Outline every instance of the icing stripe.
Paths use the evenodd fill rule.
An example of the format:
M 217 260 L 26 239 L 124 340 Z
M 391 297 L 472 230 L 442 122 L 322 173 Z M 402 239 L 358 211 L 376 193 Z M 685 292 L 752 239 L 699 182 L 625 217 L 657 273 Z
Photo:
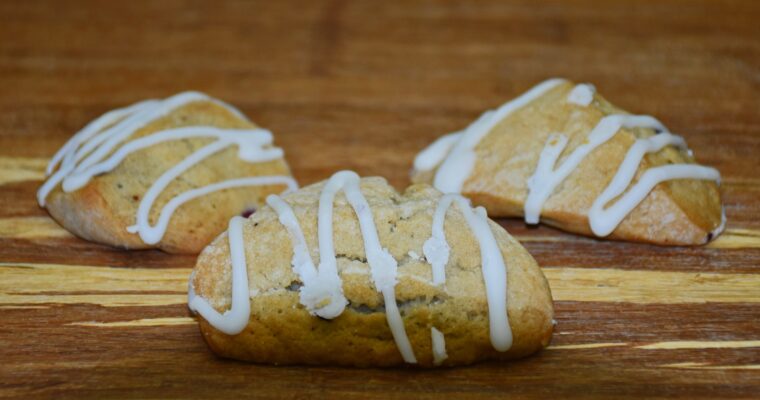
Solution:
M 79 168 L 63 179 L 62 184 L 63 191 L 70 192 L 79 189 L 86 185 L 94 176 L 111 171 L 119 165 L 127 156 L 137 151 L 165 142 L 194 138 L 214 138 L 235 144 L 239 146 L 241 159 L 252 162 L 265 161 L 282 157 L 282 150 L 277 148 L 263 150 L 262 146 L 272 144 L 272 133 L 262 129 L 224 129 L 208 126 L 191 126 L 160 131 L 150 135 L 136 139 L 127 143 L 107 158 L 85 168 Z
M 247 325 L 250 317 L 250 304 L 248 286 L 248 280 L 242 223 L 246 220 L 241 217 L 234 217 L 229 221 L 228 234 L 232 267 L 232 292 L 230 309 L 222 314 L 215 310 L 204 298 L 195 295 L 193 284 L 193 273 L 191 275 L 188 287 L 188 305 L 190 309 L 199 313 L 206 321 L 217 329 L 229 335 L 235 335 L 243 331 Z
M 414 169 L 418 171 L 428 171 L 433 169 L 439 165 L 445 158 L 451 149 L 464 133 L 464 131 L 460 131 L 444 135 L 437 139 L 430 145 L 417 155 L 414 160 Z
M 324 186 L 320 195 L 317 225 L 320 260 L 318 269 L 314 267 L 303 232 L 292 208 L 278 196 L 270 195 L 266 201 L 278 215 L 280 223 L 285 227 L 291 237 L 293 248 L 292 268 L 303 284 L 300 290 L 300 301 L 312 315 L 318 315 L 324 318 L 335 318 L 343 312 L 347 303 L 342 290 L 342 282 L 338 274 L 333 238 L 333 208 L 336 194 L 342 190 L 358 218 L 364 244 L 365 253 L 375 288 L 382 293 L 385 306 L 386 319 L 400 353 L 407 363 L 417 363 L 396 302 L 395 293 L 397 262 L 389 252 L 381 246 L 370 207 L 361 192 L 359 176 L 352 171 L 342 171 L 333 175 Z M 489 312 L 489 332 L 492 345 L 497 351 L 506 351 L 512 346 L 512 334 L 507 315 L 507 272 L 501 252 L 490 228 L 485 210 L 481 207 L 475 210 L 471 209 L 468 202 L 460 195 L 443 195 L 436 209 L 431 240 L 442 240 L 445 256 L 432 253 L 441 250 L 425 244 L 425 254 L 428 260 L 439 259 L 441 270 L 448 261 L 448 247 L 443 230 L 443 223 L 448 208 L 453 201 L 458 203 L 469 226 L 479 243 L 483 276 Z M 246 259 L 242 249 L 240 255 L 233 257 L 233 303 L 228 316 L 222 316 L 208 306 L 208 302 L 197 300 L 191 283 L 189 290 L 191 309 L 197 310 L 214 326 L 228 334 L 238 334 L 242 329 L 239 315 L 233 312 L 235 305 L 242 302 L 241 298 L 235 298 L 235 280 L 241 270 L 245 272 Z M 446 358 L 444 335 L 433 327 L 431 331 L 436 366 Z M 233 242 L 242 241 L 242 230 L 231 222 L 229 235 L 231 251 L 233 253 Z M 239 293 L 249 296 L 246 276 L 245 287 L 239 289 Z M 439 274 L 440 283 L 445 282 L 445 274 Z M 212 320 L 206 317 L 203 312 L 211 316 Z
M 46 176 L 51 175 L 61 161 L 66 160 L 63 164 L 69 164 L 72 158 L 75 154 L 74 150 L 78 148 L 81 144 L 85 142 L 108 126 L 113 124 L 126 116 L 144 108 L 150 105 L 156 104 L 156 100 L 149 100 L 136 103 L 127 107 L 109 111 L 88 124 L 83 129 L 78 132 L 55 154 L 48 164 L 46 170 Z
M 252 163 L 274 160 L 283 157 L 282 150 L 272 146 L 272 133 L 262 129 L 224 129 L 208 126 L 193 126 L 164 130 L 124 143 L 126 139 L 145 126 L 179 108 L 192 102 L 205 101 L 219 105 L 243 120 L 248 120 L 236 108 L 197 92 L 184 92 L 163 100 L 149 100 L 109 112 L 98 118 L 72 137 L 54 156 L 47 168 L 48 179 L 37 192 L 39 205 L 45 206 L 46 196 L 61 183 L 63 192 L 71 192 L 86 186 L 94 176 L 113 170 L 131 153 L 165 142 L 194 138 L 213 138 L 217 140 L 196 151 L 165 172 L 153 183 L 140 202 L 136 218 L 136 224 L 127 228 L 130 233 L 137 233 L 146 244 L 157 244 L 164 235 L 173 212 L 181 205 L 195 198 L 215 191 L 246 186 L 273 185 L 286 185 L 290 191 L 298 186 L 289 176 L 237 178 L 211 184 L 185 192 L 171 199 L 162 209 L 156 226 L 151 226 L 148 219 L 153 203 L 171 182 L 193 166 L 214 154 L 234 145 L 239 148 L 238 155 L 241 160 Z
M 319 316 L 323 318 L 330 319 L 337 317 L 342 313 L 347 303 L 342 290 L 342 282 L 337 273 L 337 269 L 333 271 L 327 268 L 317 270 L 310 256 L 305 238 L 297 218 L 289 205 L 277 195 L 271 195 L 267 198 L 267 202 L 277 213 L 281 224 L 285 226 L 290 235 L 293 248 L 292 266 L 293 270 L 299 277 L 303 285 L 299 290 L 300 303 L 306 307 L 310 314 Z
M 434 327 L 431 327 L 431 340 L 432 344 L 433 364 L 437 366 L 442 364 L 443 361 L 449 357 L 446 352 L 445 339 L 444 334 L 440 331 Z
M 446 240 L 444 229 L 444 223 L 447 211 L 451 203 L 456 198 L 453 196 L 443 196 L 438 203 L 436 210 L 433 217 L 431 237 L 423 244 L 423 253 L 427 261 L 431 264 L 432 280 L 433 285 L 442 285 L 445 281 L 445 266 L 448 261 L 450 254 L 450 249 Z
M 150 100 L 141 102 L 126 108 L 130 113 L 117 113 L 110 116 L 106 114 L 93 123 L 97 123 L 102 117 L 102 124 L 106 126 L 121 117 L 119 121 L 101 132 L 85 133 L 77 139 L 77 135 L 88 129 L 86 128 L 74 136 L 64 147 L 68 146 L 72 142 L 77 143 L 70 146 L 58 169 L 45 183 L 38 192 L 38 201 L 41 206 L 45 206 L 45 198 L 61 181 L 73 171 L 84 169 L 101 159 L 112 151 L 114 147 L 138 130 L 156 119 L 168 114 L 174 110 L 191 102 L 208 100 L 208 96 L 195 92 L 184 92 L 162 101 L 156 100 Z
M 616 114 L 603 117 L 589 135 L 586 142 L 575 149 L 558 168 L 553 169 L 557 159 L 565 147 L 568 141 L 564 135 L 558 134 L 550 135 L 545 148 L 541 153 L 536 171 L 528 180 L 528 187 L 529 193 L 524 205 L 525 221 L 530 224 L 538 223 L 540 211 L 544 203 L 555 189 L 580 163 L 588 154 L 614 136 L 620 128 L 644 127 L 663 131 L 667 129 L 657 120 L 648 116 L 633 116 Z
M 374 286 L 383 295 L 386 318 L 397 346 L 404 360 L 409 363 L 416 363 L 416 359 L 405 330 L 401 316 L 396 303 L 395 292 L 397 269 L 397 261 L 381 246 L 370 207 L 360 190 L 360 177 L 352 171 L 342 171 L 333 175 L 326 183 L 320 195 L 318 217 L 318 234 L 320 261 L 318 269 L 314 270 L 301 228 L 291 208 L 277 196 L 270 196 L 266 201 L 278 213 L 280 221 L 289 232 L 294 245 L 293 267 L 303 283 L 300 293 L 300 301 L 311 313 L 330 319 L 340 315 L 348 302 L 343 295 L 342 282 L 338 274 L 333 238 L 333 208 L 336 194 L 342 190 L 358 218 L 363 239 L 366 258 L 369 265 Z
M 682 148 L 687 148 L 685 142 L 681 137 L 670 134 L 665 126 L 653 117 L 632 115 L 614 114 L 603 117 L 588 136 L 586 142 L 578 147 L 554 170 L 555 164 L 568 142 L 568 138 L 560 134 L 549 135 L 547 142 L 540 155 L 536 170 L 528 180 L 528 195 L 524 205 L 525 222 L 531 224 L 539 223 L 542 206 L 559 184 L 566 179 L 591 152 L 609 140 L 622 128 L 644 128 L 655 129 L 659 134 L 643 139 L 638 139 L 628 151 L 616 174 L 604 191 L 594 202 L 589 213 L 589 222 L 594 235 L 605 236 L 611 233 L 628 214 L 642 201 L 655 185 L 663 181 L 675 179 L 691 179 L 720 180 L 720 175 L 716 169 L 692 164 L 676 164 L 652 168 L 646 171 L 635 185 L 611 207 L 604 209 L 606 204 L 623 193 L 632 181 L 644 155 L 649 152 L 656 152 L 668 145 L 675 145 Z
M 154 244 L 160 242 L 171 214 L 167 212 L 165 221 L 161 219 L 157 227 L 150 227 L 149 214 L 154 202 L 168 185 L 187 170 L 214 154 L 223 150 L 235 143 L 228 140 L 218 140 L 200 149 L 184 159 L 179 163 L 175 165 L 161 175 L 151 186 L 141 199 L 137 213 L 136 224 L 126 228 L 129 233 L 138 233 L 143 241 L 148 244 Z M 261 160 L 271 160 L 268 155 L 262 153 Z M 163 214 L 169 209 L 165 206 L 161 213 Z
M 550 79 L 539 84 L 520 96 L 504 104 L 496 110 L 486 112 L 466 129 L 457 142 L 452 146 L 451 150 L 436 172 L 434 180 L 434 186 L 443 193 L 460 193 L 464 183 L 470 174 L 475 163 L 475 157 L 474 148 L 499 122 L 518 109 L 528 104 L 558 85 L 566 81 L 559 79 Z
M 682 138 L 668 133 L 663 133 L 644 139 L 638 139 L 629 150 L 612 181 L 594 202 L 589 212 L 589 223 L 594 234 L 598 236 L 605 236 L 610 234 L 620 223 L 649 193 L 658 184 L 665 181 L 679 179 L 692 179 L 720 181 L 720 174 L 716 169 L 692 164 L 676 164 L 660 166 L 647 169 L 632 187 L 626 191 L 632 181 L 640 163 L 646 153 L 657 152 L 667 145 L 686 146 Z M 605 209 L 605 205 L 622 194 L 611 206 Z
M 380 244 L 370 207 L 361 192 L 359 185 L 359 176 L 351 171 L 342 171 L 333 175 L 325 186 L 320 197 L 318 223 L 320 254 L 320 262 L 319 269 L 326 268 L 337 275 L 337 270 L 333 242 L 332 215 L 334 197 L 338 190 L 343 190 L 348 201 L 354 210 L 359 221 L 364 243 L 365 255 L 370 266 L 372 279 L 376 289 L 383 294 L 386 311 L 386 318 L 400 352 L 405 361 L 409 363 L 416 363 L 416 359 L 405 331 L 395 298 L 395 290 L 397 267 L 397 262 Z
M 480 249 L 482 273 L 486 288 L 486 293 L 489 312 L 489 332 L 492 345 L 497 351 L 507 351 L 512 345 L 512 333 L 509 323 L 507 311 L 507 270 L 501 252 L 490 228 L 485 210 L 479 206 L 474 212 L 468 201 L 464 197 L 454 194 L 446 194 L 441 197 L 433 218 L 433 230 L 431 238 L 424 245 L 425 256 L 428 261 L 434 260 L 438 264 L 433 266 L 434 271 L 439 268 L 443 269 L 449 258 L 448 249 L 442 222 L 451 203 L 456 202 L 459 206 L 471 231 L 477 239 Z M 432 240 L 436 241 L 436 245 L 427 245 Z
M 570 92 L 567 97 L 567 101 L 570 103 L 585 107 L 586 106 L 590 105 L 594 98 L 594 94 L 596 90 L 594 86 L 590 84 L 578 84 Z
M 669 133 L 666 127 L 653 117 L 632 115 L 614 114 L 603 117 L 588 136 L 586 142 L 578 147 L 555 169 L 558 160 L 568 143 L 568 138 L 559 132 L 550 134 L 540 154 L 535 172 L 527 181 L 528 195 L 524 205 L 524 218 L 527 223 L 534 224 L 539 222 L 542 207 L 552 193 L 577 167 L 589 153 L 610 139 L 622 128 L 651 128 L 661 133 L 653 137 L 638 140 L 630 149 L 612 181 L 595 201 L 589 213 L 589 222 L 592 232 L 598 236 L 605 236 L 611 233 L 619 224 L 646 196 L 658 183 L 676 179 L 720 180 L 719 172 L 713 168 L 692 164 L 670 165 L 652 168 L 644 173 L 639 181 L 613 205 L 606 209 L 605 205 L 622 194 L 631 184 L 644 154 L 658 151 L 667 145 L 676 145 L 691 153 L 682 138 Z M 438 167 L 433 180 L 434 186 L 444 193 L 459 193 L 475 164 L 474 148 L 491 129 L 515 110 L 526 105 L 564 81 L 560 79 L 550 79 L 536 86 L 521 96 L 505 104 L 495 111 L 487 111 L 464 131 L 442 136 L 417 155 L 414 166 L 416 171 L 429 171 Z M 596 88 L 590 84 L 578 84 L 567 95 L 566 100 L 570 103 L 586 107 L 593 101 Z M 439 260 L 432 259 L 434 283 L 440 283 L 443 275 Z M 431 253 L 442 254 L 441 239 L 433 237 L 429 245 L 440 249 Z M 725 221 L 724 217 L 721 224 L 713 233 L 713 237 L 722 231 Z
M 229 189 L 253 186 L 284 185 L 288 188 L 284 192 L 294 191 L 298 188 L 297 182 L 293 178 L 286 176 L 259 176 L 255 177 L 238 178 L 222 181 L 186 191 L 175 197 L 165 204 L 160 213 L 157 224 L 152 227 L 148 220 L 148 213 L 152 204 L 153 199 L 150 200 L 150 205 L 142 208 L 143 204 L 149 200 L 147 194 L 140 203 L 141 208 L 138 211 L 138 224 L 127 227 L 127 229 L 130 233 L 138 233 L 143 241 L 148 244 L 153 244 L 159 242 L 165 233 L 174 211 L 182 205 L 194 199 L 217 191 Z M 139 214 L 140 210 L 145 214 Z

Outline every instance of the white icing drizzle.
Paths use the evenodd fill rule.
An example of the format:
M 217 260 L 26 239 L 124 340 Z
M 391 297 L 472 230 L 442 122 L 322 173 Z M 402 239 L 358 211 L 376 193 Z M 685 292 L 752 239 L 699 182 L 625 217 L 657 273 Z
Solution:
M 250 299 L 242 224 L 246 218 L 234 217 L 229 221 L 228 236 L 232 268 L 232 275 L 231 280 L 232 286 L 231 307 L 222 314 L 217 311 L 202 297 L 196 296 L 193 285 L 193 278 L 191 274 L 188 290 L 188 305 L 190 309 L 200 314 L 210 324 L 222 332 L 229 335 L 235 335 L 243 331 L 247 325 L 250 317 Z
M 136 224 L 127 228 L 130 233 L 137 233 L 146 244 L 157 244 L 164 235 L 173 212 L 184 203 L 215 191 L 248 186 L 273 185 L 286 185 L 289 191 L 298 187 L 294 179 L 287 176 L 273 176 L 230 179 L 187 191 L 173 198 L 162 208 L 157 225 L 151 226 L 148 219 L 154 202 L 169 184 L 183 173 L 205 159 L 231 146 L 239 147 L 238 155 L 241 160 L 252 163 L 274 160 L 283 157 L 282 150 L 272 146 L 272 133 L 262 129 L 224 129 L 208 126 L 193 126 L 164 130 L 124 143 L 133 134 L 150 123 L 189 103 L 201 101 L 212 102 L 223 107 L 240 118 L 247 120 L 238 110 L 229 105 L 197 92 L 184 92 L 163 100 L 149 100 L 109 112 L 93 121 L 70 139 L 54 156 L 47 168 L 48 179 L 38 191 L 38 203 L 45 207 L 46 196 L 60 183 L 64 192 L 71 192 L 86 186 L 94 176 L 114 170 L 129 154 L 161 143 L 191 138 L 211 138 L 217 140 L 193 153 L 165 172 L 155 181 L 141 200 L 136 217 Z
M 645 172 L 636 183 L 624 195 L 623 193 L 631 184 L 643 156 L 647 153 L 656 152 L 671 144 L 686 149 L 685 141 L 681 137 L 669 133 L 666 127 L 653 117 L 630 115 L 614 114 L 603 117 L 591 132 L 584 143 L 576 148 L 563 162 L 559 167 L 553 169 L 558 159 L 568 142 L 567 137 L 558 133 L 550 135 L 545 146 L 540 155 L 535 174 L 528 179 L 529 193 L 524 206 L 525 222 L 532 224 L 538 223 L 542 206 L 558 185 L 572 173 L 587 155 L 614 136 L 622 128 L 652 128 L 659 134 L 643 139 L 638 139 L 628 151 L 611 182 L 594 202 L 589 212 L 589 223 L 594 234 L 598 236 L 608 236 L 619 224 L 648 194 L 658 183 L 669 180 L 680 179 L 720 180 L 719 172 L 713 168 L 692 164 L 675 164 L 651 168 Z M 623 194 L 613 205 L 605 209 L 606 204 Z
M 512 333 L 509 323 L 507 311 L 507 270 L 501 252 L 490 228 L 485 209 L 479 206 L 474 212 L 466 198 L 456 194 L 447 194 L 442 196 L 434 213 L 431 238 L 424 244 L 423 249 L 426 258 L 431 264 L 435 283 L 437 278 L 442 284 L 445 280 L 445 267 L 449 258 L 449 247 L 446 241 L 443 222 L 448 209 L 452 202 L 456 202 L 459 206 L 471 231 L 477 239 L 480 249 L 483 279 L 485 283 L 487 300 L 489 311 L 489 333 L 492 346 L 498 351 L 506 351 L 512 346 Z
M 46 176 L 51 175 L 59 163 L 64 160 L 64 164 L 71 164 L 70 158 L 75 155 L 75 151 L 80 145 L 105 128 L 128 115 L 156 104 L 157 100 L 146 100 L 148 101 L 139 102 L 127 107 L 113 110 L 106 113 L 95 120 L 89 123 L 81 130 L 77 133 L 56 153 L 48 164 L 46 170 Z
M 656 152 L 668 145 L 673 145 L 685 148 L 686 144 L 683 138 L 669 133 L 662 133 L 645 139 L 638 139 L 629 150 L 612 181 L 594 202 L 589 212 L 589 220 L 591 228 L 596 236 L 608 236 L 632 210 L 640 203 L 657 184 L 664 181 L 680 179 L 691 179 L 720 181 L 720 174 L 716 169 L 694 164 L 677 164 L 654 167 L 645 171 L 634 185 L 626 191 L 633 179 L 640 163 L 646 153 Z M 607 204 L 622 194 L 611 206 L 604 208 Z
M 586 106 L 590 105 L 594 98 L 594 94 L 596 90 L 594 86 L 590 84 L 578 84 L 570 92 L 567 97 L 567 101 L 570 103 L 585 107 Z
M 305 306 L 310 313 L 328 319 L 335 318 L 341 314 L 348 302 L 345 297 L 342 290 L 342 282 L 336 269 L 324 268 L 317 270 L 311 258 L 306 241 L 298 220 L 290 206 L 277 195 L 270 195 L 267 199 L 267 203 L 273 208 L 278 215 L 280 223 L 286 228 L 290 235 L 294 253 L 291 261 L 293 270 L 299 277 L 303 285 L 300 289 L 300 303 Z
M 148 220 L 148 215 L 153 202 L 168 183 L 168 179 L 163 181 L 156 181 L 143 198 L 138 209 L 137 224 L 127 227 L 127 231 L 131 233 L 138 233 L 143 241 L 148 244 L 154 244 L 159 242 L 167 230 L 169 222 L 175 210 L 185 203 L 194 199 L 217 191 L 242 187 L 272 185 L 284 185 L 288 188 L 284 192 L 296 190 L 298 186 L 295 180 L 288 176 L 260 176 L 231 179 L 207 185 L 202 187 L 189 190 L 174 197 L 161 209 L 157 223 L 151 226 Z
M 414 160 L 414 169 L 418 171 L 428 171 L 433 169 L 441 163 L 454 145 L 461 137 L 464 133 L 464 131 L 460 131 L 444 135 L 437 139 L 430 145 L 417 155 Z
M 270 195 L 266 201 L 278 215 L 279 220 L 289 233 L 293 247 L 292 268 L 303 284 L 300 290 L 300 301 L 311 314 L 326 318 L 334 318 L 340 315 L 348 302 L 343 294 L 333 243 L 333 208 L 336 194 L 342 190 L 358 218 L 373 284 L 383 295 L 388 323 L 399 351 L 406 363 L 417 363 L 396 303 L 395 293 L 397 262 L 389 252 L 381 246 L 370 207 L 360 190 L 358 175 L 350 171 L 341 171 L 332 176 L 325 185 L 320 195 L 318 216 L 319 268 L 314 265 L 299 221 L 289 204 L 276 195 Z M 489 311 L 489 330 L 491 343 L 497 351 L 506 351 L 512 346 L 512 335 L 507 313 L 507 272 L 501 252 L 490 228 L 485 210 L 480 206 L 474 211 L 464 197 L 450 194 L 442 196 L 435 212 L 431 240 L 442 240 L 446 258 L 441 258 L 440 249 L 425 245 L 425 255 L 428 260 L 439 259 L 445 265 L 448 261 L 448 248 L 443 231 L 443 222 L 448 208 L 453 201 L 458 203 L 469 226 L 480 246 L 482 269 Z M 236 217 L 231 221 L 228 233 L 232 263 L 232 300 L 230 309 L 222 315 L 213 309 L 207 301 L 195 295 L 191 275 L 188 295 L 191 310 L 197 311 L 213 326 L 221 331 L 231 335 L 241 332 L 247 324 L 250 311 L 245 255 L 243 248 L 242 218 Z M 434 362 L 437 366 L 447 358 L 444 334 L 431 326 L 431 334 Z
M 445 338 L 443 333 L 434 327 L 431 327 L 431 340 L 432 344 L 433 364 L 437 366 L 442 364 L 443 361 L 448 358 L 445 345 Z
M 611 183 L 596 200 L 589 213 L 591 230 L 598 236 L 606 236 L 612 232 L 632 209 L 636 207 L 656 184 L 667 180 L 680 179 L 721 180 L 718 171 L 712 168 L 691 164 L 670 165 L 653 168 L 643 174 L 642 178 L 624 195 L 606 210 L 605 205 L 623 193 L 630 185 L 643 155 L 650 152 L 655 152 L 668 145 L 675 145 L 683 148 L 688 154 L 692 154 L 680 137 L 670 134 L 665 127 L 653 117 L 624 115 L 605 116 L 590 133 L 586 142 L 578 147 L 554 170 L 555 166 L 569 139 L 561 133 L 551 133 L 540 155 L 536 171 L 528 180 L 528 197 L 524 205 L 525 221 L 530 224 L 538 223 L 542 206 L 556 188 L 580 163 L 589 153 L 615 135 L 620 128 L 648 127 L 661 133 L 657 136 L 645 139 L 639 139 L 629 151 Z M 443 136 L 422 151 L 415 159 L 414 168 L 419 171 L 429 171 L 438 167 L 432 184 L 443 193 L 459 193 L 475 162 L 474 148 L 489 131 L 513 111 L 529 103 L 564 81 L 560 79 L 550 79 L 536 86 L 521 96 L 505 104 L 495 111 L 488 111 L 463 131 Z M 570 103 L 585 107 L 592 103 L 596 89 L 592 84 L 578 84 L 571 90 L 566 99 Z M 433 266 L 434 282 L 440 283 L 443 275 L 439 260 L 428 258 Z M 442 247 L 440 238 L 431 238 L 430 246 L 437 246 L 437 251 L 430 250 L 432 254 L 443 254 L 449 249 Z M 712 232 L 720 233 L 722 225 Z
M 444 196 L 438 203 L 432 222 L 432 232 L 431 236 L 423 245 L 423 253 L 426 259 L 431 266 L 432 278 L 433 285 L 440 286 L 445 282 L 445 266 L 448 261 L 450 254 L 450 248 L 447 243 L 444 231 L 444 222 L 447 211 L 451 203 L 456 198 L 453 196 Z
M 497 109 L 487 111 L 463 131 L 438 139 L 420 154 L 421 158 L 418 165 L 415 159 L 415 168 L 422 171 L 429 170 L 440 164 L 435 174 L 433 185 L 443 193 L 460 193 L 464 183 L 470 174 L 475 163 L 475 154 L 474 149 L 479 142 L 501 121 L 516 110 L 526 105 L 558 85 L 565 81 L 561 79 L 550 79 L 537 85 L 522 95 L 504 104 Z
M 328 319 L 337 317 L 342 313 L 347 303 L 342 290 L 342 282 L 338 274 L 333 238 L 333 214 L 334 200 L 337 193 L 342 190 L 358 218 L 364 243 L 364 248 L 374 286 L 383 296 L 387 320 L 397 346 L 406 363 L 416 363 L 416 359 L 405 330 L 401 316 L 396 303 L 395 290 L 397 271 L 397 262 L 389 252 L 381 246 L 371 210 L 369 205 L 361 192 L 359 175 L 351 171 L 342 171 L 333 175 L 325 185 L 320 195 L 318 217 L 318 236 L 320 260 L 318 269 L 314 268 L 301 228 L 291 208 L 277 196 L 270 196 L 266 201 L 278 213 L 279 219 L 289 232 L 294 245 L 293 268 L 303 283 L 300 293 L 300 302 L 312 313 Z

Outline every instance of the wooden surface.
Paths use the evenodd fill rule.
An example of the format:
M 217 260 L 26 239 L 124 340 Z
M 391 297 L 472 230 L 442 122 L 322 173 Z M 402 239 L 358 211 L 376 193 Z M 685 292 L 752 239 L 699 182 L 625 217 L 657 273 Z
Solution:
M 168 397 L 375 398 L 614 397 L 751 398 L 760 396 L 760 25 L 760 2 L 671 1 L 556 1 L 408 2 L 342 1 L 320 2 L 83 2 L 3 1 L 0 8 L 0 398 L 164 398 Z M 666 248 L 583 239 L 547 228 L 527 229 L 520 220 L 502 221 L 544 267 L 555 297 L 557 328 L 550 349 L 522 361 L 434 371 L 269 367 L 219 360 L 208 351 L 185 305 L 186 279 L 195 259 L 152 251 L 125 252 L 77 240 L 58 227 L 34 201 L 47 159 L 81 126 L 104 111 L 149 97 L 163 97 L 185 89 L 201 90 L 237 105 L 255 121 L 273 130 L 301 184 L 312 183 L 346 167 L 365 175 L 385 175 L 397 188 L 405 187 L 413 155 L 438 135 L 463 127 L 486 108 L 494 107 L 551 75 L 592 82 L 609 100 L 633 112 L 655 115 L 685 137 L 701 162 L 720 169 L 729 228 L 717 241 L 703 248 Z

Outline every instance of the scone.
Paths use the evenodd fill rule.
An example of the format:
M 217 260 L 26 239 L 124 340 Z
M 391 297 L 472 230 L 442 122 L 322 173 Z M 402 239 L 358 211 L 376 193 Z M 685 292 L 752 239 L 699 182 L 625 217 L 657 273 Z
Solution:
M 96 242 L 129 249 L 158 248 L 168 252 L 196 254 L 225 228 L 227 222 L 232 216 L 250 212 L 263 204 L 267 195 L 297 188 L 281 149 L 274 147 L 271 132 L 258 128 L 234 107 L 197 92 L 184 92 L 163 100 L 149 100 L 109 112 L 90 123 L 67 142 L 52 159 L 47 170 L 48 178 L 38 192 L 38 202 L 65 228 L 79 237 Z
M 543 274 L 529 253 L 501 227 L 488 219 L 483 208 L 472 209 L 460 195 L 444 195 L 428 185 L 414 185 L 400 195 L 381 178 L 360 178 L 355 173 L 343 170 L 328 180 L 280 197 L 272 194 L 267 200 L 268 204 L 248 219 L 236 217 L 230 221 L 229 228 L 200 254 L 189 284 L 189 307 L 199 314 L 201 333 L 212 350 L 220 356 L 261 363 L 280 364 L 313 364 L 370 367 L 381 367 L 411 364 L 425 367 L 463 365 L 482 360 L 519 358 L 535 352 L 550 343 L 553 312 L 551 294 Z
M 598 94 L 591 84 L 576 84 L 560 79 L 551 79 L 538 85 L 516 99 L 484 114 L 463 131 L 443 136 L 420 153 L 415 159 L 412 181 L 432 184 L 444 193 L 461 193 L 478 205 L 484 206 L 492 216 L 504 217 L 523 216 L 528 224 L 536 224 L 540 219 L 547 224 L 579 234 L 664 245 L 697 245 L 707 243 L 724 229 L 725 221 L 718 184 L 721 176 L 717 170 L 696 164 L 682 137 L 670 133 L 664 125 L 651 116 L 629 114 L 615 107 Z

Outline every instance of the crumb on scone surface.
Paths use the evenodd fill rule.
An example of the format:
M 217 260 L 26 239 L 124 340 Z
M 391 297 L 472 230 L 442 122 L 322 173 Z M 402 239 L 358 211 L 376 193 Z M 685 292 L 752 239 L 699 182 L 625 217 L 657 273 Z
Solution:
M 472 172 L 462 187 L 462 193 L 476 204 L 485 206 L 491 216 L 508 217 L 521 216 L 528 193 L 527 180 L 535 171 L 539 157 L 550 134 L 562 133 L 570 140 L 557 162 L 558 166 L 583 142 L 602 117 L 612 114 L 628 113 L 614 106 L 597 93 L 592 103 L 585 107 L 572 104 L 565 100 L 575 84 L 571 82 L 563 82 L 527 105 L 518 109 L 498 123 L 475 147 L 476 162 Z M 722 208 L 718 185 L 711 181 L 688 179 L 666 181 L 658 184 L 640 204 L 633 210 L 607 238 L 663 244 L 680 245 L 703 244 L 711 239 L 711 232 L 720 226 L 722 221 Z M 622 128 L 616 135 L 589 154 L 579 165 L 554 191 L 544 204 L 541 213 L 541 221 L 572 232 L 593 236 L 588 221 L 588 212 L 593 202 L 611 181 L 628 150 L 637 138 L 645 138 L 655 134 L 654 130 L 641 128 Z M 677 163 L 694 163 L 694 157 L 670 145 L 658 152 L 647 154 L 642 161 L 634 179 L 634 184 L 647 169 L 658 166 Z M 436 172 L 434 171 L 413 172 L 412 181 L 420 183 L 431 183 Z
M 157 178 L 189 155 L 215 140 L 210 138 L 191 138 L 157 144 L 130 154 L 112 171 L 94 177 L 84 188 L 68 193 L 63 192 L 60 185 L 49 194 L 46 206 L 51 216 L 69 231 L 85 239 L 114 246 L 132 249 L 151 248 L 156 247 L 172 253 L 197 253 L 226 228 L 227 220 L 248 208 L 259 208 L 268 194 L 278 193 L 285 188 L 281 185 L 274 185 L 228 189 L 202 196 L 179 207 L 172 216 L 165 235 L 157 245 L 145 245 L 138 235 L 127 232 L 126 227 L 134 224 L 140 200 Z M 148 220 L 154 225 L 163 206 L 176 196 L 186 191 L 224 180 L 242 177 L 272 175 L 291 175 L 284 158 L 255 164 L 244 162 L 237 155 L 237 146 L 231 146 L 197 164 L 172 181 L 155 201 Z M 182 106 L 136 131 L 126 140 L 130 141 L 162 130 L 187 126 L 209 126 L 234 129 L 250 129 L 256 126 L 221 106 L 209 101 L 195 101 Z
M 444 333 L 448 358 L 443 365 L 462 365 L 481 360 L 515 358 L 530 354 L 547 345 L 551 337 L 553 309 L 549 287 L 541 271 L 525 249 L 497 224 L 489 222 L 508 268 L 508 316 L 515 340 L 512 348 L 503 354 L 495 351 L 490 344 L 488 310 L 478 244 L 457 205 L 449 209 L 444 226 L 451 253 L 446 270 L 446 283 L 440 287 L 432 286 L 431 266 L 423 259 L 423 244 L 431 235 L 432 216 L 441 193 L 427 185 L 415 185 L 400 195 L 381 178 L 363 178 L 360 187 L 371 208 L 381 243 L 399 263 L 396 296 L 407 333 L 420 366 L 432 366 L 431 326 Z M 248 326 L 239 334 L 231 336 L 220 333 L 199 316 L 203 336 L 213 350 L 221 356 L 263 363 L 286 364 L 321 364 L 355 366 L 391 366 L 404 364 L 387 324 L 381 295 L 372 285 L 358 220 L 343 194 L 336 195 L 333 220 L 335 249 L 344 293 L 350 304 L 338 318 L 327 320 L 313 316 L 299 303 L 298 292 L 300 281 L 291 269 L 292 247 L 290 237 L 271 208 L 263 207 L 246 221 L 243 229 L 251 302 L 251 315 Z M 231 265 L 227 235 L 223 234 L 201 253 L 194 271 L 193 284 L 197 294 L 206 299 L 219 313 L 228 310 L 231 299 Z M 283 197 L 292 207 L 302 227 L 313 261 L 318 265 L 317 217 L 321 182 Z

